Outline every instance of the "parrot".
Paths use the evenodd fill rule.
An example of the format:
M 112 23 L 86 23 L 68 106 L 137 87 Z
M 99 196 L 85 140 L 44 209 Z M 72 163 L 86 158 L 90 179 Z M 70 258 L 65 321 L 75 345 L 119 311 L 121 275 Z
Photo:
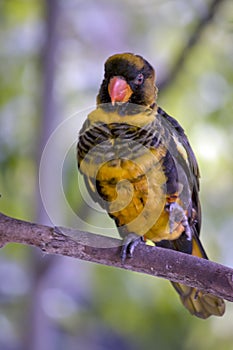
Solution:
M 123 240 L 121 252 L 122 261 L 133 256 L 135 247 L 141 242 L 152 242 L 155 246 L 178 251 L 196 256 L 200 258 L 208 259 L 199 237 L 201 226 L 201 207 L 199 199 L 200 181 L 199 167 L 194 153 L 184 130 L 177 120 L 165 112 L 157 103 L 158 89 L 156 85 L 156 72 L 150 63 L 140 55 L 127 52 L 112 55 L 106 61 L 104 67 L 104 77 L 97 96 L 96 108 L 89 113 L 80 131 L 77 146 L 77 160 L 78 168 L 84 179 L 85 185 L 91 198 L 101 206 L 115 222 L 118 231 Z M 192 315 L 205 319 L 212 315 L 222 316 L 226 310 L 224 300 L 216 296 L 176 282 L 171 282 L 182 302 Z

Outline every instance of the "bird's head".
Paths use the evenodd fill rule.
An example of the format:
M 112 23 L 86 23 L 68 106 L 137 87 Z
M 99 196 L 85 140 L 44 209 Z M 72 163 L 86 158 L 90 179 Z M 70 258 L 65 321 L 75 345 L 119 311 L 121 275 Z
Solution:
M 105 74 L 97 98 L 97 104 L 111 103 L 113 106 L 117 103 L 131 103 L 148 107 L 154 107 L 157 95 L 157 89 L 155 85 L 155 72 L 153 68 L 143 57 L 129 53 L 124 53 L 122 54 L 116 54 L 108 58 L 105 64 Z

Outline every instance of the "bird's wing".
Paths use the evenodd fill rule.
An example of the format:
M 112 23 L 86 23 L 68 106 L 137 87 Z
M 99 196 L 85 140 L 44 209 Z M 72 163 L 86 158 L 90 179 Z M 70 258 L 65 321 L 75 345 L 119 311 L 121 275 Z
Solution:
M 173 134 L 173 138 L 175 141 L 176 147 L 175 147 L 178 153 L 176 151 L 175 157 L 178 157 L 177 162 L 182 164 L 182 166 L 185 170 L 187 178 L 189 176 L 189 182 L 191 186 L 191 195 L 193 215 L 195 215 L 195 218 L 193 218 L 195 233 L 199 236 L 201 225 L 201 208 L 199 198 L 199 182 L 200 174 L 198 164 L 195 156 L 184 130 L 178 122 L 178 121 L 166 113 L 163 109 L 159 107 L 158 110 L 158 114 L 162 119 L 165 124 L 164 127 L 169 129 L 171 134 Z M 187 157 L 186 161 L 183 159 Z

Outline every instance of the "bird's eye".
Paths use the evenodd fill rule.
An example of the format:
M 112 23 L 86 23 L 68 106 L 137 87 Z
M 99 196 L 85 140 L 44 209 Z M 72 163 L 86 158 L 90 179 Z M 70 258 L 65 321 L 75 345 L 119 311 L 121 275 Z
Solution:
M 136 85 L 141 85 L 143 83 L 144 79 L 144 77 L 142 73 L 139 73 L 135 79 L 134 82 Z

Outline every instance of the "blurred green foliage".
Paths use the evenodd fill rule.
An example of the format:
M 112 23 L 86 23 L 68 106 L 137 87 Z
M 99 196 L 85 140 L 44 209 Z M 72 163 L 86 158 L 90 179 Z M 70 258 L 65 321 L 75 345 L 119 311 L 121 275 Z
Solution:
M 226 314 L 221 318 L 213 318 L 203 321 L 190 316 L 180 303 L 177 296 L 168 282 L 150 277 L 63 258 L 44 257 L 34 249 L 12 243 L 0 251 L 0 346 L 1 350 L 36 349 L 88 349 L 92 350 L 119 349 L 176 349 L 195 350 L 232 349 L 233 337 L 232 333 L 233 307 L 228 302 Z M 158 85 L 166 79 L 189 38 L 192 34 L 199 19 L 209 9 L 210 1 L 191 0 L 163 1 L 137 0 L 102 1 L 97 2 L 80 0 L 54 1 L 59 4 L 58 18 L 55 34 L 58 42 L 55 61 L 56 69 L 54 94 L 59 116 L 51 115 L 57 125 L 71 115 L 95 104 L 95 99 L 103 73 L 103 63 L 108 56 L 116 52 L 130 51 L 141 54 L 153 64 L 156 70 Z M 164 89 L 160 90 L 158 102 L 166 111 L 178 119 L 185 129 L 199 161 L 201 173 L 201 198 L 203 209 L 202 240 L 211 258 L 229 266 L 233 265 L 232 251 L 233 199 L 233 159 L 232 155 L 233 137 L 232 107 L 233 93 L 233 3 L 229 0 L 221 1 L 213 18 L 205 28 L 196 45 L 188 51 L 176 77 L 170 80 Z M 40 220 L 39 184 L 38 180 L 42 123 L 44 67 L 43 58 L 47 32 L 47 2 L 32 0 L 2 0 L 0 4 L 0 59 L 0 199 L 1 211 L 11 216 L 33 221 Z M 82 202 L 75 161 L 74 146 L 71 145 L 63 168 L 63 186 L 68 203 L 84 220 L 108 227 L 113 227 L 106 215 L 91 214 Z M 64 217 L 65 222 L 72 225 L 68 218 Z M 77 126 L 77 133 L 81 125 L 81 119 Z

